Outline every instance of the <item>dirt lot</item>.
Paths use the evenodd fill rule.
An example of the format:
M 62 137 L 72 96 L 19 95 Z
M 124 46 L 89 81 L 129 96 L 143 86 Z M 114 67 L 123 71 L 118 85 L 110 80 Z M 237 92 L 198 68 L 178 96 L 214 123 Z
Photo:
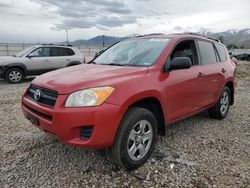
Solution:
M 31 79 L 22 84 L 14 85 L 9 85 L 0 79 L 0 158 L 1 162 L 0 177 L 0 187 L 75 187 L 79 186 L 84 187 L 158 187 L 250 187 L 250 62 L 239 62 L 238 84 L 236 94 L 235 105 L 231 107 L 227 118 L 221 121 L 210 119 L 206 112 L 197 115 L 168 127 L 166 133 L 166 137 L 159 137 L 156 150 L 153 155 L 144 166 L 133 172 L 127 172 L 113 165 L 107 155 L 97 151 L 76 149 L 62 144 L 40 131 L 25 120 L 21 112 L 20 105 L 20 100 L 22 94 L 28 86 Z

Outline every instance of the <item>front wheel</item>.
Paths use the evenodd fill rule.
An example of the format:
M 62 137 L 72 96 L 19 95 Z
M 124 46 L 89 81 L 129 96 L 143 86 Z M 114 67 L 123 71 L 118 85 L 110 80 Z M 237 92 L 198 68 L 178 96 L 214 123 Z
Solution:
M 213 107 L 208 110 L 210 117 L 218 119 L 222 119 L 225 118 L 228 112 L 230 106 L 231 96 L 230 90 L 226 85 L 223 89 L 219 99 L 217 103 Z
M 5 80 L 6 80 L 10 83 L 18 83 L 22 82 L 23 78 L 24 78 L 24 74 L 22 70 L 18 68 L 12 68 L 8 70 L 5 75 Z
M 137 168 L 144 164 L 150 156 L 154 148 L 156 140 L 157 124 L 156 118 L 152 112 L 146 109 L 138 107 L 134 107 L 129 109 L 122 121 L 118 130 L 115 141 L 112 147 L 112 151 L 113 157 L 117 164 L 129 170 L 132 170 Z

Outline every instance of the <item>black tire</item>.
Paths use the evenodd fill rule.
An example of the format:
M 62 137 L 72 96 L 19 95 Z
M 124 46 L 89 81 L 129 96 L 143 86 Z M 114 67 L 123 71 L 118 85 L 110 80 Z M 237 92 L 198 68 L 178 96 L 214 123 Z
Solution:
M 5 80 L 12 84 L 18 83 L 22 82 L 24 78 L 24 74 L 22 70 L 18 68 L 10 68 L 5 74 Z
M 156 140 L 157 132 L 157 121 L 153 113 L 146 109 L 138 107 L 133 107 L 128 110 L 123 119 L 118 129 L 116 136 L 115 141 L 112 147 L 112 155 L 115 162 L 120 166 L 128 170 L 132 170 L 137 168 L 144 164 L 150 156 L 154 148 Z M 141 129 L 136 132 L 135 131 L 138 127 L 142 127 L 145 123 L 145 127 L 142 132 Z M 136 135 L 134 140 L 136 140 L 134 143 L 131 139 L 130 135 Z M 134 152 L 131 152 L 132 148 L 138 148 L 133 151 L 136 151 L 135 154 L 130 154 Z M 142 146 L 146 150 L 143 154 Z M 146 136 L 148 136 L 149 140 L 145 140 Z M 152 134 L 152 139 L 150 136 Z
M 230 89 L 226 86 L 225 86 L 222 91 L 222 92 L 218 101 L 213 107 L 208 110 L 210 117 L 217 119 L 221 119 L 220 120 L 225 118 L 229 110 L 231 100 L 231 96 Z M 227 96 L 227 99 L 224 99 L 225 96 Z M 224 109 L 223 107 L 224 105 Z M 225 110 L 222 110 L 223 109 Z

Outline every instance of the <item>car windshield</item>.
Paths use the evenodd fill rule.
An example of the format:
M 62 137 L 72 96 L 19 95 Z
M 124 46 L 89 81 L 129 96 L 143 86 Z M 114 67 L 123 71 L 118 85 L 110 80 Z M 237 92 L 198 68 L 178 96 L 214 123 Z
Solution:
M 28 53 L 29 52 L 36 48 L 35 46 L 30 46 L 32 47 L 29 47 L 18 53 L 13 56 L 17 57 L 22 57 Z
M 95 59 L 94 59 L 93 63 L 98 64 L 109 65 L 130 66 L 150 66 L 154 64 L 163 51 L 167 45 L 170 39 L 166 38 L 150 38 L 145 39 L 139 38 L 141 39 L 133 39 L 120 42 L 111 47 Z

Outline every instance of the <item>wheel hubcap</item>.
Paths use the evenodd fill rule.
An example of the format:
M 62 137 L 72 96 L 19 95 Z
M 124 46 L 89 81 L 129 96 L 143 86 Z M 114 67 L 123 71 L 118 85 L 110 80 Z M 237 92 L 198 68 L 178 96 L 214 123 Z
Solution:
M 9 75 L 9 79 L 14 82 L 17 82 L 21 80 L 21 73 L 17 71 L 11 71 Z
M 129 155 L 129 156 L 132 160 L 137 161 L 141 159 L 146 155 L 149 150 L 152 143 L 153 135 L 153 131 L 152 126 L 150 122 L 146 120 L 141 120 L 134 125 L 129 135 L 127 146 L 127 151 Z
M 221 105 L 220 110 L 222 114 L 225 114 L 227 112 L 229 105 L 229 97 L 228 92 L 223 92 L 222 96 L 221 97 L 220 103 Z

